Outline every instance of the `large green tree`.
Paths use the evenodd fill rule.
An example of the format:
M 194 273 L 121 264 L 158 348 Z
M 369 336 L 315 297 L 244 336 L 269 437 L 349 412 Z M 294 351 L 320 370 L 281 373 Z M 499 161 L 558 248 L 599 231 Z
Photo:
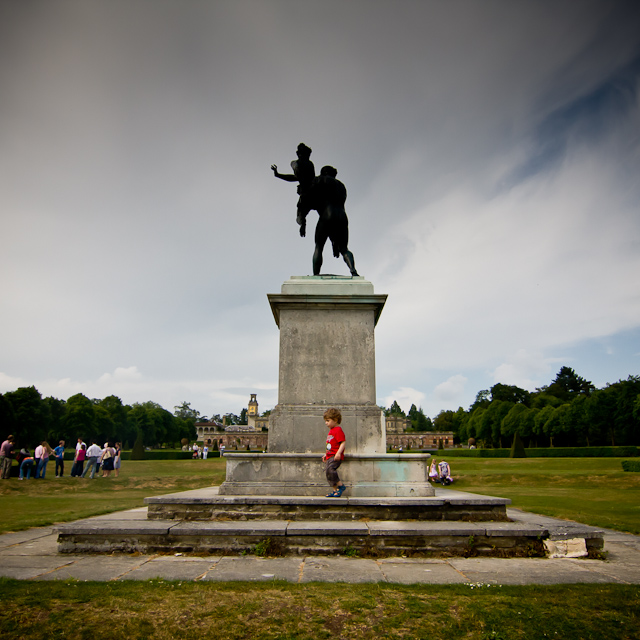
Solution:
M 64 430 L 68 440 L 71 441 L 81 438 L 86 442 L 98 438 L 98 427 L 93 402 L 82 393 L 78 393 L 70 397 L 67 401 L 65 415 L 63 420 Z
M 406 416 L 405 412 L 402 409 L 396 400 L 394 400 L 390 407 L 384 411 L 385 416 L 394 416 L 401 417 L 405 418 Z
M 411 421 L 411 428 L 413 431 L 420 432 L 429 431 L 433 430 L 433 423 L 423 412 L 422 408 L 417 408 L 415 404 L 412 404 L 407 416 Z
M 50 421 L 49 406 L 44 402 L 40 392 L 33 386 L 19 388 L 15 391 L 4 394 L 6 399 L 11 403 L 15 417 L 15 423 L 14 434 L 20 446 L 28 446 L 33 447 L 47 438 Z
M 491 401 L 505 401 L 513 403 L 521 403 L 528 406 L 530 401 L 530 392 L 514 385 L 507 385 L 499 383 L 491 387 Z

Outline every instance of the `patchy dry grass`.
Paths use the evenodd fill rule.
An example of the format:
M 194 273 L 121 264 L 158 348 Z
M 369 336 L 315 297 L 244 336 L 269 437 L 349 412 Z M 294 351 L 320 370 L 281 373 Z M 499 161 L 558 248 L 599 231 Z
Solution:
M 541 458 L 519 459 L 478 459 L 450 458 L 455 483 L 451 488 L 481 494 L 510 498 L 514 507 L 540 514 L 579 521 L 586 524 L 640 534 L 640 474 L 622 472 L 621 459 L 615 458 Z
M 455 480 L 452 489 L 510 498 L 514 507 L 550 516 L 575 520 L 587 524 L 640 534 L 640 473 L 623 473 L 620 459 L 606 458 L 465 459 L 451 457 L 450 462 Z M 221 484 L 225 476 L 225 458 L 203 460 L 124 461 L 121 476 L 95 480 L 72 478 L 55 479 L 52 475 L 43 480 L 19 481 L 15 479 L 0 482 L 0 495 L 3 507 L 3 517 L 0 521 L 0 533 L 56 523 L 141 506 L 145 497 Z
M 619 640 L 636 638 L 640 615 L 640 588 L 636 586 L 610 585 L 582 585 L 505 587 L 482 585 L 429 586 L 317 584 L 297 585 L 275 582 L 267 584 L 167 582 L 162 581 L 95 583 L 57 582 L 33 582 L 0 580 L 0 633 L 3 638 L 25 638 L 41 634 L 43 628 L 49 638 L 71 637 L 94 640 L 118 637 L 136 639 L 212 638 L 229 639 L 349 639 L 408 638 L 488 640 L 596 639 Z
M 0 533 L 53 524 L 143 506 L 145 497 L 217 485 L 225 479 L 225 460 L 218 458 L 205 460 L 124 461 L 119 477 L 99 478 L 74 478 L 67 476 L 56 480 L 55 475 L 48 473 L 44 480 L 19 480 L 14 478 L 0 482 L 0 494 L 4 514 L 0 522 Z M 50 464 L 48 471 L 53 471 Z

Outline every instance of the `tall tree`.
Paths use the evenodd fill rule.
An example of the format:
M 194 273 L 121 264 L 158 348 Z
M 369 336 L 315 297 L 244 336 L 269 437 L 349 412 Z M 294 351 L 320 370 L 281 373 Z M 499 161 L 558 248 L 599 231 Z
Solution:
M 49 408 L 42 398 L 41 393 L 33 386 L 19 388 L 15 391 L 6 393 L 5 398 L 11 403 L 16 420 L 14 435 L 20 445 L 27 445 L 32 447 L 46 439 L 50 420 Z
M 594 385 L 577 374 L 571 367 L 562 366 L 551 385 L 545 389 L 546 393 L 553 395 L 561 399 L 565 402 L 569 401 L 579 394 L 590 395 L 595 389 Z
M 417 408 L 415 404 L 412 404 L 407 416 L 411 420 L 412 430 L 414 431 L 421 432 L 428 431 L 433 429 L 433 425 L 431 421 L 424 413 L 421 407 Z
M 395 399 L 389 408 L 389 409 L 385 410 L 385 415 L 388 416 L 406 417 L 405 413 Z
M 65 432 L 69 441 L 74 440 L 81 437 L 85 442 L 98 437 L 98 430 L 95 417 L 94 405 L 90 399 L 83 394 L 79 393 L 72 396 L 66 402 L 66 411 L 63 421 Z
M 56 444 L 61 438 L 70 443 L 70 438 L 65 429 L 64 419 L 66 414 L 66 401 L 52 397 L 46 397 L 43 402 L 48 406 L 49 419 L 49 423 L 48 427 L 47 438 L 52 447 L 55 441 Z
M 530 392 L 514 385 L 506 385 L 499 383 L 491 387 L 491 397 L 492 401 L 505 401 L 515 403 L 521 403 L 528 406 L 530 401 Z
M 17 417 L 11 402 L 8 397 L 0 393 L 0 432 L 3 438 L 10 434 L 16 435 L 17 429 Z

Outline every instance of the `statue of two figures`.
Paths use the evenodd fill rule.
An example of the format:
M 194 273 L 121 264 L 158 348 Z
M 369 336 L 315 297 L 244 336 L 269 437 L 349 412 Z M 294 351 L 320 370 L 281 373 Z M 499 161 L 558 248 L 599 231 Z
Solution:
M 313 257 L 313 275 L 319 275 L 323 260 L 322 255 L 327 239 L 331 240 L 334 257 L 342 256 L 349 269 L 352 276 L 358 276 L 353 255 L 348 249 L 348 221 L 345 209 L 347 193 L 344 184 L 336 179 L 337 170 L 330 166 L 323 166 L 319 176 L 315 177 L 315 169 L 310 157 L 312 150 L 301 142 L 296 151 L 298 159 L 291 162 L 293 174 L 280 174 L 275 164 L 271 166 L 274 176 L 288 182 L 298 182 L 297 191 L 299 195 L 296 220 L 300 227 L 300 234 L 303 238 L 306 233 L 306 217 L 311 210 L 317 210 L 319 217 L 315 232 L 315 249 Z

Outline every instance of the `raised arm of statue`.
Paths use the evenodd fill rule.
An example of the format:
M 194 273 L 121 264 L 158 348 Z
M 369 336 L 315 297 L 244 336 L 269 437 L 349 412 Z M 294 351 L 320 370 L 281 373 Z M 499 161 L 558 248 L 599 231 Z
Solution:
M 285 181 L 292 182 L 298 182 L 298 177 L 292 174 L 280 174 L 277 170 L 277 165 L 273 164 L 271 168 L 274 173 L 274 176 Z

